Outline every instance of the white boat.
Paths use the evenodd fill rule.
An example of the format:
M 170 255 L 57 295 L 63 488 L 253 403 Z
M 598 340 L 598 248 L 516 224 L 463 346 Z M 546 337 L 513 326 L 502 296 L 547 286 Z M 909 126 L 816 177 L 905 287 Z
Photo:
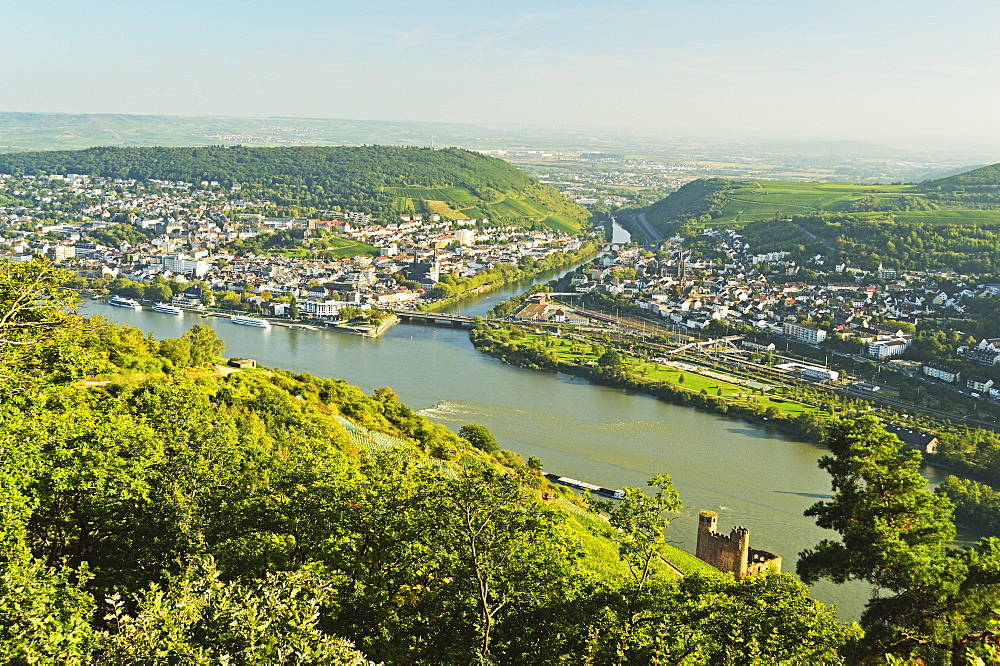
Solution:
M 117 307 L 124 307 L 136 310 L 142 310 L 141 305 L 135 300 L 117 296 L 113 296 L 106 301 L 109 305 Z
M 246 316 L 239 315 L 231 318 L 232 323 L 241 325 L 264 328 L 270 328 L 270 324 L 267 320 Z
M 179 308 L 166 303 L 156 303 L 152 308 L 153 311 L 163 313 L 175 315 L 182 315 L 182 310 Z

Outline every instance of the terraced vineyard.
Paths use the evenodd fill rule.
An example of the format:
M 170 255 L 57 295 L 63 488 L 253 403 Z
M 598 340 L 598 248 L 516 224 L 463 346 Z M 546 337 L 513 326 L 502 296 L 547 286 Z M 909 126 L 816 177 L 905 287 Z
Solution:
M 470 190 L 460 187 L 427 188 L 411 187 L 386 187 L 383 192 L 393 197 L 395 209 L 401 213 L 439 214 L 445 220 L 486 218 L 498 222 L 516 221 L 522 224 L 537 223 L 570 233 L 578 233 L 582 228 L 579 218 L 561 202 L 553 199 L 542 192 L 520 193 L 516 196 L 500 193 L 490 199 L 479 198 Z
M 722 208 L 718 221 L 735 222 L 748 222 L 776 217 L 827 212 L 854 212 L 856 202 L 862 199 L 870 199 L 874 207 L 888 207 L 909 191 L 912 186 L 880 186 L 833 183 L 806 183 L 763 181 L 744 182 L 727 192 L 727 202 Z
M 648 220 L 662 226 L 665 231 L 675 232 L 679 225 L 693 223 L 706 226 L 741 226 L 749 223 L 805 215 L 850 215 L 863 219 L 890 220 L 931 224 L 997 224 L 1000 220 L 1000 210 L 980 210 L 991 206 L 981 203 L 967 209 L 961 208 L 956 201 L 943 199 L 932 184 L 888 185 L 766 181 L 729 181 L 715 179 L 694 181 L 662 200 L 644 209 Z

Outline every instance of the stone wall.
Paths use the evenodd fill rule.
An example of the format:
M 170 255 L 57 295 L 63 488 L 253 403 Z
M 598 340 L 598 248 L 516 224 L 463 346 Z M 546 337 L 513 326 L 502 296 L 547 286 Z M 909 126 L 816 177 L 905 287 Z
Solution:
M 769 569 L 780 570 L 781 558 L 765 551 L 750 549 L 749 544 L 749 530 L 741 526 L 734 527 L 728 536 L 717 532 L 718 514 L 712 511 L 700 511 L 696 551 L 696 556 L 700 559 L 724 572 L 733 573 L 737 580 L 743 579 L 749 575 Z

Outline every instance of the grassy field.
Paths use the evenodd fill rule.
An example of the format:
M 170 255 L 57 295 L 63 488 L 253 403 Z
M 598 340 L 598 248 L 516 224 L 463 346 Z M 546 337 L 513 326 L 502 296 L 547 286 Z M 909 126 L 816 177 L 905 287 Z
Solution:
M 628 373 L 637 378 L 666 383 L 691 391 L 720 397 L 732 403 L 757 403 L 766 409 L 772 407 L 779 412 L 790 415 L 816 411 L 816 407 L 787 398 L 756 390 L 741 378 L 705 368 L 695 372 L 670 365 L 664 365 L 626 356 L 625 363 Z M 570 340 L 538 334 L 526 334 L 523 339 L 555 354 L 561 362 L 582 365 L 591 365 L 597 362 L 598 356 L 593 345 L 586 341 Z M 760 385 L 759 380 L 753 380 L 754 384 Z
M 331 252 L 337 258 L 351 257 L 359 255 L 377 253 L 379 249 L 369 244 L 345 238 L 334 237 L 327 240 L 331 247 L 317 250 L 321 252 Z M 262 252 L 269 256 L 280 256 L 302 258 L 307 258 L 313 255 L 313 248 L 296 248 L 267 251 Z
M 747 222 L 772 218 L 779 214 L 788 215 L 828 212 L 847 212 L 857 200 L 867 197 L 874 197 L 878 199 L 897 199 L 901 196 L 917 194 L 910 185 L 862 185 L 839 183 L 815 183 L 764 181 L 750 181 L 727 193 L 727 203 L 722 209 L 722 216 L 715 222 Z

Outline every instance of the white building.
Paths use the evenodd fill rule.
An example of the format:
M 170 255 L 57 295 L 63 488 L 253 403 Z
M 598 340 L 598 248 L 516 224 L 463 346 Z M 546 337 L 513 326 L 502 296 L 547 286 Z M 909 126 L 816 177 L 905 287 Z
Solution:
M 175 273 L 191 275 L 195 277 L 203 277 L 207 272 L 209 267 L 209 263 L 201 259 L 195 259 L 189 256 L 179 255 L 167 255 L 163 257 L 163 269 Z
M 818 344 L 822 342 L 826 339 L 827 333 L 825 330 L 812 328 L 795 323 L 787 322 L 783 326 L 783 331 L 786 336 L 792 337 L 800 341 L 812 344 Z
M 909 347 L 911 341 L 899 338 L 869 342 L 866 346 L 866 354 L 872 358 L 881 359 L 888 358 L 900 355 Z

